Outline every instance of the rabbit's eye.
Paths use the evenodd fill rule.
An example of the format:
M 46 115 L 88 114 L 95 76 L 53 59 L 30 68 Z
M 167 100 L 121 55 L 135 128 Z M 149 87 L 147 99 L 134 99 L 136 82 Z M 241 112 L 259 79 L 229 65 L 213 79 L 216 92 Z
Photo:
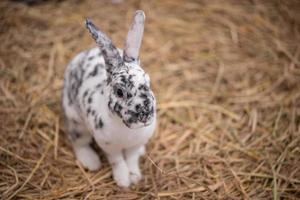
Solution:
M 122 90 L 121 89 L 117 89 L 116 93 L 119 98 L 123 98 L 124 95 Z
M 140 111 L 139 110 L 141 107 L 140 103 L 139 105 L 138 103 L 135 107 L 136 111 Z

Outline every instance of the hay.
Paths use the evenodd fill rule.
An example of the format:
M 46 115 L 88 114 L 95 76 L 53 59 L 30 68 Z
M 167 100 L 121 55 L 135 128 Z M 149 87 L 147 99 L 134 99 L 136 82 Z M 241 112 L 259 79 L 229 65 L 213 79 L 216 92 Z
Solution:
M 124 1 L 119 4 L 113 4 L 109 1 L 92 0 L 88 1 L 65 0 L 61 2 L 48 1 L 32 7 L 14 2 L 0 1 L 0 131 L 0 194 L 2 199 L 296 199 L 300 197 L 300 106 L 300 4 L 297 0 L 285 1 L 182 1 L 178 0 L 158 1 Z M 158 102 L 158 125 L 156 133 L 147 146 L 147 155 L 140 161 L 144 177 L 138 185 L 130 189 L 118 188 L 111 177 L 110 168 L 102 153 L 103 168 L 94 174 L 84 170 L 76 161 L 65 133 L 60 104 L 60 97 L 64 70 L 68 61 L 78 52 L 94 45 L 83 24 L 83 18 L 89 15 L 121 48 L 133 11 L 138 8 L 145 10 L 147 17 L 146 29 L 142 47 L 142 62 L 152 79 L 152 83 Z

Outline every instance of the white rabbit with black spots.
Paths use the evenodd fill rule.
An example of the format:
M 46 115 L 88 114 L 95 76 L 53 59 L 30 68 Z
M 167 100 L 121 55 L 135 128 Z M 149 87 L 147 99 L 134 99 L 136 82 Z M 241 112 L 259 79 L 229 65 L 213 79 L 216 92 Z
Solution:
M 156 101 L 153 93 L 150 87 L 150 78 L 140 66 L 139 57 L 139 51 L 143 35 L 145 16 L 143 11 L 136 11 L 135 15 L 127 36 L 124 50 L 120 50 L 115 47 L 110 39 L 102 32 L 88 19 L 86 21 L 86 26 L 96 43 L 98 47 L 80 53 L 72 60 L 65 71 L 62 103 L 66 118 L 68 131 L 74 150 L 76 157 L 84 167 L 90 170 L 98 170 L 101 165 L 100 159 L 95 151 L 91 148 L 90 144 L 93 138 L 105 153 L 112 168 L 113 176 L 117 184 L 124 187 L 129 187 L 131 183 L 136 184 L 142 177 L 139 165 L 139 157 L 144 154 L 145 149 L 145 145 L 154 132 L 156 123 Z

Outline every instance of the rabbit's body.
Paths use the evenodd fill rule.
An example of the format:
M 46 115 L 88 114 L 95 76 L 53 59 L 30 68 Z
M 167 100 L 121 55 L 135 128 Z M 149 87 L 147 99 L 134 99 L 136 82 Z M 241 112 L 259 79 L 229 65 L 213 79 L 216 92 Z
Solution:
M 155 120 L 148 126 L 135 129 L 130 129 L 118 118 L 110 114 L 108 107 L 107 89 L 106 84 L 107 78 L 104 59 L 98 47 L 82 52 L 75 57 L 67 67 L 65 75 L 65 82 L 63 94 L 63 106 L 67 117 L 74 126 L 81 126 L 82 129 L 85 129 L 84 133 L 75 133 L 70 132 L 70 136 L 77 140 L 82 136 L 93 136 L 103 150 L 107 151 L 116 150 L 120 150 L 136 146 L 145 144 L 153 133 L 155 126 Z M 95 123 L 99 127 L 95 128 Z M 121 50 L 118 51 L 122 54 Z M 94 128 L 97 132 L 93 131 Z
M 136 39 L 141 37 L 138 23 L 140 19 L 144 20 L 144 15 L 139 11 L 135 15 L 135 20 L 129 32 L 127 39 L 126 47 L 124 51 L 116 49 L 108 38 L 101 32 L 89 21 L 87 21 L 87 26 L 100 48 L 94 48 L 80 53 L 71 61 L 66 70 L 64 79 L 63 100 L 63 106 L 67 122 L 69 135 L 72 142 L 76 157 L 85 167 L 91 170 L 96 170 L 100 168 L 100 160 L 97 154 L 89 145 L 93 137 L 97 144 L 104 150 L 113 169 L 113 175 L 118 185 L 127 187 L 132 183 L 136 183 L 141 179 L 141 175 L 138 162 L 139 157 L 144 153 L 144 146 L 152 135 L 154 131 L 156 122 L 155 99 L 150 87 L 150 81 L 149 77 L 140 66 L 137 52 L 139 45 L 136 48 Z

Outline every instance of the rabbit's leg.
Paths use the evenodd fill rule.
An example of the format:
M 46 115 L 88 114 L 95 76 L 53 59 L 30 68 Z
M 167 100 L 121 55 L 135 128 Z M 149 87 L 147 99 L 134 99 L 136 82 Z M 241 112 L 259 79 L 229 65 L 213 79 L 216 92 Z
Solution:
M 116 151 L 108 153 L 107 152 L 107 157 L 112 167 L 113 177 L 117 184 L 118 185 L 122 187 L 129 187 L 130 185 L 129 173 L 127 165 L 123 156 L 123 154 L 121 150 L 120 151 Z
M 91 148 L 90 144 L 92 140 L 92 136 L 91 135 L 87 130 L 80 122 L 73 119 L 72 120 L 68 120 L 68 127 L 70 138 L 71 138 L 72 144 L 77 160 L 79 160 L 82 165 L 89 170 L 93 171 L 97 170 L 101 167 L 101 163 L 99 158 L 96 152 Z
M 127 166 L 129 170 L 129 173 L 130 181 L 135 184 L 139 181 L 141 180 L 142 176 L 139 166 L 139 157 L 145 153 L 145 148 L 143 144 L 142 146 L 138 146 L 131 148 L 125 150 L 125 155 Z

